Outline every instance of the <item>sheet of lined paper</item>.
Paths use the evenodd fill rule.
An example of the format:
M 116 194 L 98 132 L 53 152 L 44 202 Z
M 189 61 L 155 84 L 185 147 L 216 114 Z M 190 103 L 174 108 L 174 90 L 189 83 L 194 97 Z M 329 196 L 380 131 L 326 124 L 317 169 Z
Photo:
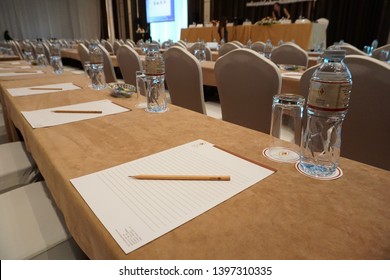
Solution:
M 115 104 L 109 100 L 98 100 L 100 101 L 95 101 L 76 104 L 52 108 L 30 111 L 21 111 L 22 114 L 33 128 L 47 127 L 52 126 L 79 121 L 100 117 L 113 114 L 125 112 L 131 110 Z M 56 110 L 73 110 L 90 111 L 92 112 L 97 111 L 101 111 L 101 113 L 55 113 Z
M 275 172 L 225 152 L 202 140 L 198 140 L 168 150 L 105 170 L 71 180 L 71 182 L 123 250 L 127 254 L 201 214 L 270 175 Z M 139 180 L 129 177 L 138 174 L 214 175 L 231 175 L 231 181 L 197 181 L 163 180 Z
M 80 89 L 81 88 L 77 86 L 72 83 L 56 83 L 58 84 L 53 84 L 36 86 L 26 87 L 14 88 L 8 89 L 9 94 L 12 96 L 20 96 L 31 95 L 49 93 L 61 91 L 74 90 Z

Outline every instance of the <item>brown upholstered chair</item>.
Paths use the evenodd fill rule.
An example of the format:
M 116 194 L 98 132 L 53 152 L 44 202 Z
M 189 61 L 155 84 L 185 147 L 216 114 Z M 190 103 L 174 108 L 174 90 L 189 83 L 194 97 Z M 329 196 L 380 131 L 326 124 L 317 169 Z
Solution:
M 216 79 L 222 112 L 222 118 L 227 121 L 266 133 L 270 133 L 270 129 L 273 95 L 280 93 L 282 80 L 280 72 L 276 65 L 253 50 L 242 48 L 231 51 L 217 60 L 215 66 L 215 71 Z
M 165 73 L 172 104 L 204 114 L 206 113 L 204 101 L 203 84 L 202 72 L 200 63 L 190 52 L 183 48 L 178 46 L 171 46 L 165 53 Z
M 133 48 L 128 45 L 123 45 L 118 48 L 117 53 L 117 59 L 121 73 L 125 83 L 131 84 L 135 86 L 136 86 L 136 71 L 142 70 L 143 69 L 141 60 L 138 54 Z
M 274 63 L 279 64 L 283 64 L 300 65 L 306 67 L 308 66 L 308 62 L 309 58 L 307 52 L 297 45 L 293 43 L 288 42 L 280 46 L 273 48 L 271 55 L 271 59 Z

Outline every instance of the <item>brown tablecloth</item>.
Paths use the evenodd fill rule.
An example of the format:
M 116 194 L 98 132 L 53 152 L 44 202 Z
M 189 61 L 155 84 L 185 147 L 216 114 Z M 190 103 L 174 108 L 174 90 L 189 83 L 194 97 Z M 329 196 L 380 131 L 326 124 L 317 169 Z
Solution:
M 345 175 L 335 181 L 320 181 L 306 177 L 296 171 L 294 165 L 273 162 L 262 156 L 262 150 L 270 145 L 272 138 L 268 135 L 219 120 L 171 105 L 168 112 L 161 114 L 151 114 L 134 107 L 136 98 L 114 100 L 134 110 L 129 112 L 46 128 L 32 129 L 19 111 L 32 110 L 95 100 L 111 98 L 108 91 L 95 91 L 89 88 L 85 77 L 78 75 L 56 77 L 62 81 L 71 81 L 84 86 L 84 90 L 78 90 L 12 98 L 7 92 L 7 88 L 48 84 L 53 82 L 52 78 L 0 82 L 0 91 L 13 124 L 20 130 L 47 183 L 56 203 L 63 213 L 71 234 L 88 256 L 93 259 L 390 259 L 390 172 L 342 158 L 339 163 Z M 203 139 L 250 159 L 277 169 L 276 173 L 212 209 L 131 253 L 126 256 L 68 180 L 133 160 L 197 139 Z

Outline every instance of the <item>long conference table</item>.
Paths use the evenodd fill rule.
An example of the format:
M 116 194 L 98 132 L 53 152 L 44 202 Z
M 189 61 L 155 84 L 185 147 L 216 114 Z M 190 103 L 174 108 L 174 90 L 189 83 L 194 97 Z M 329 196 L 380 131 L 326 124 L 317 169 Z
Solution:
M 310 178 L 299 173 L 292 164 L 274 162 L 262 156 L 262 150 L 271 145 L 274 139 L 268 135 L 172 105 L 166 113 L 154 114 L 135 108 L 135 96 L 128 99 L 118 99 L 111 97 L 108 90 L 97 91 L 90 88 L 88 79 L 83 75 L 68 72 L 63 75 L 53 75 L 49 69 L 41 74 L 0 77 L 0 93 L 4 116 L 12 132 L 11 137 L 13 141 L 23 138 L 39 168 L 57 205 L 63 214 L 71 234 L 90 259 L 390 259 L 390 172 L 344 158 L 339 159 L 344 176 L 336 180 L 324 181 Z M 132 252 L 125 254 L 69 180 L 144 157 L 198 139 L 202 139 L 215 144 L 239 156 L 276 170 L 275 173 L 209 210 Z M 20 112 L 99 100 L 108 99 L 133 110 L 122 113 L 49 127 L 33 129 Z M 10 88 L 39 86 L 68 82 L 78 85 L 81 89 L 15 97 L 10 95 Z M 123 213 L 110 213 L 118 216 Z
M 317 23 L 297 24 L 292 24 L 255 25 L 245 25 L 231 26 L 227 27 L 228 35 L 228 41 L 232 41 L 236 40 L 244 44 L 247 43 L 250 38 L 252 42 L 261 41 L 266 42 L 269 38 L 274 46 L 281 40 L 285 42 L 294 40 L 296 44 L 297 44 L 305 50 L 310 50 L 314 49 L 316 45 L 326 41 L 326 27 Z M 211 27 L 197 27 L 181 29 L 180 39 L 189 42 L 195 42 L 199 40 L 203 40 L 207 42 L 219 41 L 218 27 L 215 26 Z

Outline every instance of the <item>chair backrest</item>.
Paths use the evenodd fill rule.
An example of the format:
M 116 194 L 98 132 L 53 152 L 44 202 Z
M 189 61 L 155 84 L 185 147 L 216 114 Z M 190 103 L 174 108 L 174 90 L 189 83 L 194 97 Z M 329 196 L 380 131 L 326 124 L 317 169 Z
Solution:
M 339 45 L 339 48 L 346 51 L 346 55 L 361 55 L 366 56 L 368 55 L 364 52 L 360 50 L 354 46 L 349 44 L 344 44 L 346 43 Z
M 23 59 L 23 54 L 19 44 L 17 41 L 11 41 L 10 44 L 11 42 L 11 47 L 15 55 L 19 56 L 20 59 Z
M 241 48 L 236 44 L 231 42 L 227 42 L 229 43 L 226 43 L 220 46 L 220 47 L 218 51 L 218 55 L 221 56 L 222 56 L 228 53 L 233 50 Z
M 312 76 L 315 71 L 319 66 L 319 64 L 317 65 L 315 65 L 305 70 L 300 79 L 300 92 L 303 97 L 307 100 L 309 90 L 310 82 Z
M 206 114 L 204 100 L 203 85 L 202 70 L 199 62 L 192 54 L 182 47 L 172 46 L 165 53 L 165 73 L 167 84 L 171 99 L 171 103 L 203 114 Z
M 177 46 L 182 48 L 185 49 L 186 49 L 186 45 L 185 47 L 181 42 L 177 42 L 173 44 L 173 46 Z
M 318 21 L 316 22 L 324 26 L 326 30 L 329 24 L 329 20 L 325 18 L 319 18 L 315 21 Z
M 136 71 L 142 70 L 142 63 L 140 58 L 138 54 L 134 49 L 127 45 L 122 45 L 124 46 L 120 46 L 117 52 L 117 59 L 121 73 L 125 83 L 131 84 L 136 86 Z
M 36 46 L 33 42 L 29 42 L 30 46 L 31 46 L 32 54 L 35 60 L 37 57 L 37 53 Z
M 56 207 L 44 182 L 36 182 L 7 192 L 0 195 L 0 224 L 2 231 L 0 237 L 0 259 L 29 259 L 38 255 L 44 251 L 48 250 L 61 243 L 69 239 L 71 236 L 66 227 L 64 219 L 59 209 Z
M 108 51 L 100 44 L 99 45 L 103 53 L 104 67 L 104 71 L 106 83 L 116 82 L 117 81 L 116 76 L 113 65 L 112 60 Z
M 78 46 L 78 52 L 80 59 L 80 61 L 84 69 L 85 62 L 88 61 L 89 61 L 89 51 L 87 47 L 82 43 L 79 43 Z
M 253 43 L 252 46 L 252 50 L 256 51 L 257 52 L 261 52 L 261 54 L 264 50 L 265 43 L 261 41 L 257 41 Z
M 109 54 L 113 54 L 114 52 L 113 47 L 111 43 L 109 41 L 105 40 L 104 43 L 104 47 L 108 52 Z
M 238 46 L 242 48 L 243 46 L 244 48 L 244 44 L 236 40 L 235 40 L 230 43 L 232 43 L 237 45 Z
M 43 46 L 45 55 L 48 61 L 49 63 L 50 61 L 51 54 L 50 50 L 50 46 L 49 43 L 45 42 L 43 42 Z
M 253 129 L 266 133 L 270 133 L 270 129 L 273 95 L 280 93 L 282 80 L 280 72 L 276 65 L 253 50 L 243 48 L 234 50 L 223 56 L 218 59 L 215 64 L 215 72 L 222 113 L 222 118 L 227 121 Z
M 13 41 L 13 42 L 15 45 L 18 51 L 21 56 L 22 59 L 23 57 L 23 52 L 20 42 L 16 40 Z
M 274 63 L 279 64 L 288 64 L 299 65 L 307 67 L 308 65 L 309 58 L 307 52 L 297 45 L 293 43 L 288 42 L 280 46 L 273 48 L 271 55 L 271 59 Z
M 127 44 L 133 48 L 137 47 L 136 46 L 135 42 L 133 40 L 129 39 L 127 39 L 125 43 L 126 44 Z
M 390 103 L 390 96 L 389 92 L 390 84 L 390 65 L 367 56 L 355 55 L 348 55 L 344 60 L 351 73 L 353 82 L 349 108 L 346 118 L 343 124 L 342 133 L 341 155 L 352 159 L 385 169 L 390 171 L 390 150 L 388 146 L 390 142 L 390 111 L 388 107 Z
M 122 43 L 120 41 L 116 40 L 113 45 L 113 54 L 117 55 L 115 54 L 117 54 L 117 50 L 118 50 L 121 45 L 122 47 Z
M 40 176 L 39 171 L 33 159 L 30 154 L 26 150 L 25 146 L 22 142 L 16 141 L 18 142 L 12 142 L 1 144 L 0 147 L 0 194 L 11 189 L 35 182 Z

